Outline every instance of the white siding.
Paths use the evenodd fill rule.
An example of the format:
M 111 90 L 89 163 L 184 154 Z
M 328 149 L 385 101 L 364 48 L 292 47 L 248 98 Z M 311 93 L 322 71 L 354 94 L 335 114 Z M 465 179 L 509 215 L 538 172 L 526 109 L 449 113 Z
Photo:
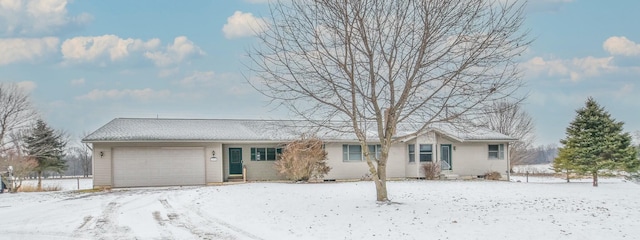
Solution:
M 370 173 L 368 165 L 365 160 L 361 161 L 343 161 L 343 144 L 356 145 L 360 143 L 328 143 L 324 145 L 328 155 L 328 163 L 331 168 L 331 170 L 325 179 L 360 179 L 366 177 L 370 177 Z M 387 165 L 387 178 L 400 178 L 405 177 L 405 161 L 408 161 L 407 157 L 405 144 L 401 143 L 391 145 Z
M 451 156 L 452 160 L 452 170 L 449 172 L 461 176 L 470 176 L 474 177 L 483 175 L 491 171 L 498 171 L 506 180 L 508 165 L 508 142 L 470 142 L 463 143 L 455 142 L 443 137 L 438 137 L 438 152 L 440 144 L 451 144 L 453 148 Z M 488 144 L 504 144 L 504 159 L 489 159 L 488 154 Z
M 282 180 L 287 179 L 283 176 L 278 175 L 276 170 L 274 167 L 274 161 L 251 161 L 251 154 L 250 150 L 255 147 L 268 148 L 273 148 L 282 147 L 282 145 L 276 144 L 226 144 L 223 146 L 224 152 L 224 159 L 223 164 L 224 176 L 225 180 L 229 175 L 229 148 L 242 148 L 242 160 L 243 166 L 247 167 L 247 180 L 251 181 L 274 180 Z
M 111 153 L 111 148 L 99 147 L 101 145 L 94 144 L 93 161 L 93 172 L 93 182 L 94 188 L 105 187 L 112 187 L 111 175 L 112 177 Z
M 207 147 L 205 150 L 206 156 L 205 154 L 206 170 L 206 183 L 218 183 L 223 182 L 223 153 L 222 144 L 216 143 L 211 147 Z M 216 155 L 217 161 L 210 161 L 214 150 Z

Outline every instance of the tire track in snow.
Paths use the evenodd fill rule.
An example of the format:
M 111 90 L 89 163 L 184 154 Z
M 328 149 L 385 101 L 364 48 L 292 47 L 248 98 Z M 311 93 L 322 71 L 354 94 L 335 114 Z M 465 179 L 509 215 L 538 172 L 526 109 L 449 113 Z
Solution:
M 264 240 L 264 239 L 257 236 L 240 228 L 226 222 L 218 218 L 208 215 L 209 214 L 206 215 L 199 209 L 194 205 L 192 205 L 185 208 L 189 211 L 197 215 L 201 218 L 209 225 L 218 226 L 222 226 L 229 230 L 230 231 L 240 234 L 249 239 L 258 240 Z
M 199 228 L 191 222 L 189 218 L 183 214 L 177 213 L 173 207 L 168 201 L 167 199 L 159 199 L 159 201 L 164 208 L 166 209 L 167 213 L 168 222 L 172 225 L 178 227 L 183 228 L 187 230 L 196 237 L 200 239 L 227 239 L 231 240 L 236 238 L 221 231 L 215 232 L 205 231 Z M 165 220 L 161 221 L 164 222 Z
M 79 227 L 74 232 L 73 237 L 88 237 L 92 239 L 131 239 L 130 232 L 132 231 L 127 227 L 122 227 L 117 224 L 117 217 L 116 213 L 119 208 L 119 205 L 115 200 L 108 203 L 103 210 L 100 216 L 96 217 L 89 215 L 84 217 L 83 221 Z

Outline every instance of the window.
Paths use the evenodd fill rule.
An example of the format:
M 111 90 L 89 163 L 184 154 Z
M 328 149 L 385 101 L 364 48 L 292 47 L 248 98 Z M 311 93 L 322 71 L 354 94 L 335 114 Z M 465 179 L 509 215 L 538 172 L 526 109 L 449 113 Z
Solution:
M 362 149 L 360 145 L 343 145 L 343 161 L 362 161 Z
M 409 162 L 415 162 L 415 145 L 413 144 L 409 144 L 408 147 L 409 158 Z
M 362 161 L 367 160 L 364 158 L 364 154 L 360 145 L 343 145 L 343 161 Z M 370 153 L 373 161 L 376 161 L 381 158 L 381 145 L 367 145 L 369 153 Z
M 251 155 L 251 161 L 273 161 L 277 160 L 277 159 L 282 152 L 282 148 L 252 148 L 250 149 Z
M 433 160 L 432 156 L 433 156 L 432 152 L 433 154 L 432 144 L 421 144 L 419 145 L 420 149 L 420 162 L 430 162 Z
M 492 145 L 488 145 L 488 158 L 491 159 L 504 159 L 504 144 L 496 144 Z
M 381 145 L 368 145 L 368 149 L 370 154 L 372 154 L 372 160 L 376 161 L 381 158 Z

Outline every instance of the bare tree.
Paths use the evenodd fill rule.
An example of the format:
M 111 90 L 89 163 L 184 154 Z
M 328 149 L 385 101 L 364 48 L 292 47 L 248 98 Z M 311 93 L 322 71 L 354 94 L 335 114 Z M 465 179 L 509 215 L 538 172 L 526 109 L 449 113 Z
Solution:
M 497 132 L 519 139 L 518 141 L 512 143 L 509 153 L 510 164 L 511 168 L 515 165 L 527 164 L 536 157 L 536 152 L 532 150 L 535 137 L 533 119 L 528 113 L 521 108 L 520 103 L 503 101 L 498 101 L 493 103 L 492 107 L 485 110 L 485 117 L 481 120 L 481 125 Z
M 30 123 L 34 120 L 34 112 L 28 95 L 23 91 L 14 83 L 0 83 L 0 151 L 4 150 L 7 148 L 6 144 L 11 143 L 6 138 L 12 131 L 23 128 L 28 127 Z
M 417 134 L 433 123 L 465 122 L 479 115 L 488 103 L 501 99 L 511 99 L 521 83 L 515 59 L 529 44 L 526 33 L 520 29 L 523 21 L 523 5 L 514 0 L 507 4 L 501 1 L 465 0 L 399 1 L 373 0 L 315 0 L 311 1 L 279 1 L 270 3 L 271 25 L 259 37 L 261 44 L 250 51 L 251 67 L 259 80 L 248 82 L 278 105 L 285 105 L 296 115 L 318 126 L 354 133 L 359 141 L 375 185 L 378 201 L 388 201 L 386 182 L 386 166 L 391 144 L 399 139 L 395 137 L 399 125 L 408 126 Z M 370 143 L 381 145 L 381 158 L 374 162 L 366 146 Z
M 38 164 L 33 158 L 29 157 L 24 148 L 23 136 L 27 131 L 25 128 L 17 131 L 12 131 L 9 135 L 8 139 L 11 147 L 6 149 L 0 157 L 0 169 L 4 170 L 10 167 L 12 168 L 11 176 L 6 175 L 3 179 L 6 186 L 10 186 L 12 192 L 17 192 L 20 188 L 23 180 L 37 168 Z
M 80 145 L 71 148 L 71 151 L 74 156 L 72 157 L 77 161 L 76 165 L 77 163 L 81 169 L 82 173 L 84 177 L 87 177 L 93 173 L 91 173 L 92 167 L 92 146 L 88 143 L 80 143 Z M 88 134 L 83 134 L 84 137 Z

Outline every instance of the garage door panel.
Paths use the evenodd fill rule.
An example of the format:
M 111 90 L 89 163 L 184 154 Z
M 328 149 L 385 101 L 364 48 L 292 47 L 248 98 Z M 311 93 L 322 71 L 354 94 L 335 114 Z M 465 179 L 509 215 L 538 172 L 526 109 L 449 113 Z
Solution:
M 115 187 L 156 186 L 195 185 L 201 185 L 205 183 L 205 170 L 204 148 L 115 148 L 113 156 L 113 179 Z

